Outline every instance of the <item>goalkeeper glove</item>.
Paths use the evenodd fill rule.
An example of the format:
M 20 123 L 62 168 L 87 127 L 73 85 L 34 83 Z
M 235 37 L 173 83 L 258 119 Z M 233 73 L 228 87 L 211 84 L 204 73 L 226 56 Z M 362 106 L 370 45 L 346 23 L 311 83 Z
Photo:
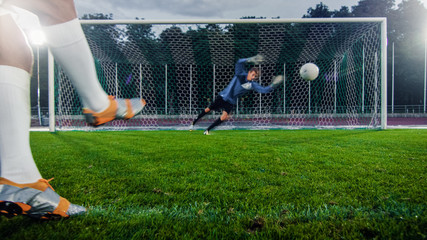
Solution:
M 275 88 L 279 86 L 283 83 L 284 79 L 285 78 L 281 75 L 276 75 L 278 76 L 273 77 L 272 81 L 270 85 L 273 88 Z
M 247 61 L 252 63 L 256 65 L 264 61 L 264 57 L 260 54 L 257 55 L 249 58 L 248 57 Z

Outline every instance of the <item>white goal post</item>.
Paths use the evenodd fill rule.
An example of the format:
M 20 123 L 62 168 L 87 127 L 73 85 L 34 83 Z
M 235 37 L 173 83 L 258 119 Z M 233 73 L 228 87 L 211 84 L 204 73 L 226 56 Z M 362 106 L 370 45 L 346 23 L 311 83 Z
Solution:
M 257 66 L 261 72 L 259 83 L 267 86 L 275 75 L 284 75 L 284 84 L 268 94 L 252 93 L 239 99 L 230 119 L 219 129 L 255 129 L 348 128 L 387 128 L 387 18 L 305 18 L 299 19 L 183 20 L 174 21 L 168 20 L 80 20 L 92 51 L 101 85 L 108 94 L 123 98 L 142 97 L 147 100 L 147 106 L 142 113 L 127 121 L 114 121 L 96 129 L 85 124 L 78 96 L 67 77 L 49 53 L 49 131 L 64 130 L 130 130 L 187 129 L 191 122 L 226 86 L 233 76 L 235 61 L 258 54 L 265 55 L 265 62 Z M 301 79 L 298 73 L 301 65 L 311 62 L 319 66 L 320 74 L 316 80 L 309 82 Z M 197 127 L 204 128 L 220 113 L 215 113 L 200 121 Z

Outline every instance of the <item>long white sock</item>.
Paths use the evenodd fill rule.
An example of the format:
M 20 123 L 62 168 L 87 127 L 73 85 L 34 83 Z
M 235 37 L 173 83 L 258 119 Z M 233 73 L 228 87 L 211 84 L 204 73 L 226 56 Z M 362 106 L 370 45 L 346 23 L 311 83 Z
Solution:
M 31 118 L 30 107 L 30 97 L 29 93 L 30 85 L 30 77 L 29 73 L 22 69 L 9 66 L 0 65 L 0 176 L 18 183 L 27 183 L 36 182 L 41 176 L 32 156 L 29 139 L 29 131 Z
M 46 36 L 47 42 L 56 60 L 70 78 L 80 97 L 84 106 L 96 112 L 100 112 L 108 108 L 109 104 L 108 96 L 102 88 L 98 80 L 93 57 L 85 36 L 78 19 L 75 19 L 68 22 L 50 26 L 43 27 Z

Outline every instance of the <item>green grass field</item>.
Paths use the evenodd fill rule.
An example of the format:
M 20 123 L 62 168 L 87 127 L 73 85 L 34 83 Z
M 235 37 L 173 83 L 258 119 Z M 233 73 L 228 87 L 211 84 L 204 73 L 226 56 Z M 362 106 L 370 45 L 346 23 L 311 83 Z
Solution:
M 34 157 L 44 178 L 56 177 L 51 183 L 57 192 L 74 203 L 87 206 L 88 214 L 58 221 L 37 221 L 21 216 L 10 219 L 0 217 L 0 239 L 254 239 L 427 239 L 427 130 L 281 130 L 259 131 L 234 130 L 230 131 L 214 131 L 212 136 L 205 136 L 199 131 L 58 132 L 54 134 L 42 132 L 31 132 L 31 142 Z

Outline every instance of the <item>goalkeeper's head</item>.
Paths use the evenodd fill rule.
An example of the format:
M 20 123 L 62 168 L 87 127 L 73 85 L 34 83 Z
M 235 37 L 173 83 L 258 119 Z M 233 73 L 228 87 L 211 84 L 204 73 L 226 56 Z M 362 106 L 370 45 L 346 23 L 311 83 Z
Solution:
M 259 68 L 255 67 L 252 67 L 248 72 L 247 79 L 248 81 L 252 81 L 257 79 L 259 76 Z

